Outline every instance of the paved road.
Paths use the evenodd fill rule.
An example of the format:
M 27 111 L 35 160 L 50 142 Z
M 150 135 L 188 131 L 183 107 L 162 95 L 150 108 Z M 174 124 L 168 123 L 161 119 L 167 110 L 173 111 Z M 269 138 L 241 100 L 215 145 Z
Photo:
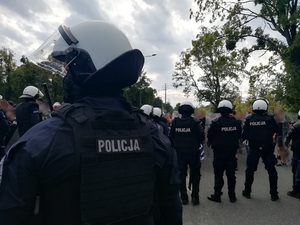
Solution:
M 200 206 L 194 206 L 191 204 L 183 206 L 184 220 L 184 225 L 268 225 L 300 225 L 300 202 L 296 199 L 290 197 L 285 194 L 291 189 L 292 181 L 291 166 L 281 167 L 277 167 L 279 178 L 279 192 L 280 200 L 276 202 L 270 201 L 268 176 L 266 171 L 262 162 L 259 165 L 258 171 L 255 174 L 255 180 L 253 186 L 252 199 L 248 200 L 242 196 L 243 185 L 245 177 L 244 174 L 245 169 L 246 153 L 239 155 L 239 169 L 236 174 L 237 180 L 237 185 L 236 190 L 238 201 L 235 203 L 230 203 L 227 193 L 227 187 L 226 183 L 223 189 L 222 203 L 215 203 L 207 200 L 207 196 L 213 193 L 214 179 L 212 163 L 212 157 L 210 156 L 203 161 L 201 173 L 202 173 L 202 177 L 200 185 Z M 225 183 L 227 182 L 225 177 Z

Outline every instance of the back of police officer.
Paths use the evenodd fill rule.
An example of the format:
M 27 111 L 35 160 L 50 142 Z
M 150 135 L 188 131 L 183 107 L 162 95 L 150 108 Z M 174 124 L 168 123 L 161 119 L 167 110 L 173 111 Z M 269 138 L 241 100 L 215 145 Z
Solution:
M 241 137 L 242 128 L 241 126 L 241 122 L 232 116 L 231 115 L 233 108 L 232 104 L 229 100 L 224 100 L 219 103 L 217 111 L 221 114 L 221 116 L 213 120 L 208 130 L 207 138 L 209 143 L 214 151 L 214 159 L 213 164 L 214 168 L 215 180 L 214 194 L 207 198 L 210 200 L 217 202 L 221 202 L 222 189 L 224 184 L 223 175 L 224 171 L 226 171 L 227 178 L 228 182 L 228 194 L 231 202 L 236 202 L 236 197 L 235 190 L 236 182 L 235 171 L 237 167 L 237 161 L 236 154 L 239 147 L 239 141 Z
M 200 151 L 199 149 L 201 144 L 205 138 L 201 123 L 199 119 L 191 117 L 194 112 L 194 107 L 191 102 L 183 102 L 180 106 L 178 111 L 183 116 L 180 118 L 175 118 L 172 122 L 170 133 L 170 138 L 172 142 L 177 153 L 178 163 L 180 175 L 181 186 L 180 191 L 182 203 L 184 205 L 188 204 L 188 199 L 186 183 L 187 168 L 189 165 L 190 171 L 190 181 L 192 188 L 192 202 L 195 206 L 199 204 L 199 184 L 201 175 L 200 172 L 201 165 L 200 156 Z
M 3 176 L 0 182 L 0 224 L 41 224 L 45 225 L 114 224 L 182 224 L 182 209 L 179 197 L 179 183 L 174 153 L 161 139 L 158 131 L 145 116 L 134 110 L 122 95 L 122 89 L 136 82 L 142 70 L 144 58 L 140 51 L 132 48 L 126 36 L 117 28 L 110 24 L 98 21 L 88 21 L 70 28 L 63 26 L 59 26 L 59 31 L 33 54 L 32 59 L 39 59 L 40 65 L 52 57 L 57 60 L 46 62 L 47 68 L 53 64 L 53 69 L 59 68 L 58 60 L 69 67 L 63 82 L 65 102 L 71 102 L 53 113 L 53 117 L 37 125 L 24 134 L 16 145 L 10 149 L 0 167 L 3 171 Z M 51 55 L 40 55 L 51 51 Z
M 289 196 L 297 198 L 300 198 L 300 182 L 296 182 L 296 174 L 297 170 L 300 170 L 299 166 L 300 154 L 300 122 L 296 122 L 298 123 L 293 124 L 291 129 L 289 131 L 286 138 L 285 143 L 286 146 L 289 146 L 290 141 L 292 141 L 291 150 L 292 152 L 293 150 L 292 165 L 293 181 L 293 185 L 292 190 L 287 193 Z M 298 119 L 300 119 L 300 110 L 298 113 Z
M 265 166 L 265 168 L 268 172 L 269 176 L 270 191 L 271 199 L 272 201 L 276 201 L 279 199 L 277 189 L 277 183 L 278 177 L 277 172 L 275 166 L 277 164 L 277 160 L 274 154 L 275 143 L 274 140 L 276 134 L 278 130 L 278 126 L 273 116 L 272 116 L 267 113 L 268 105 L 265 100 L 260 99 L 253 102 L 253 114 L 247 117 L 245 123 L 242 136 L 243 140 L 248 140 L 250 149 L 248 153 L 247 160 L 247 164 L 245 184 L 245 188 L 243 192 L 243 196 L 247 198 L 251 198 L 252 186 L 254 179 L 254 173 L 257 169 L 258 164 L 261 157 Z
M 42 121 L 42 116 L 40 112 L 39 114 L 39 107 L 36 101 L 37 98 L 41 98 L 43 97 L 43 93 L 37 88 L 33 86 L 27 86 L 23 91 L 23 93 L 19 98 L 23 100 L 23 102 L 18 105 L 16 109 L 16 117 L 18 125 L 18 131 L 20 136 L 21 136 L 26 133 L 29 129 L 38 123 Z

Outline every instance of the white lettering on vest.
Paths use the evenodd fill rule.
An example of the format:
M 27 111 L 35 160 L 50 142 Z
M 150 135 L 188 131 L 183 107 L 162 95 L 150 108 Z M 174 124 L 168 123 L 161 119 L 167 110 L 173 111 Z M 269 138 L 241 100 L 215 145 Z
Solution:
M 237 127 L 223 127 L 222 126 L 221 131 L 226 131 L 224 132 L 231 131 L 236 131 L 237 129 Z
M 175 128 L 175 132 L 184 133 L 186 133 L 191 132 L 191 128 Z
M 104 152 L 108 153 L 115 152 L 120 152 L 135 151 L 140 151 L 140 148 L 138 139 L 133 139 L 127 140 L 121 139 L 123 140 L 98 140 L 98 152 L 100 153 Z
M 266 121 L 257 121 L 253 122 L 250 122 L 250 126 L 265 126 L 266 125 Z

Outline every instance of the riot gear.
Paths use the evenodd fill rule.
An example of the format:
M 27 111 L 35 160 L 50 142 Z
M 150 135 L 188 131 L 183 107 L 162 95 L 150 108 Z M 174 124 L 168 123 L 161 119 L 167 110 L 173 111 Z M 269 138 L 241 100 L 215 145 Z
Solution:
M 42 98 L 44 96 L 42 92 L 37 88 L 33 86 L 28 86 L 23 90 L 23 94 L 18 98 L 23 99 L 32 99 L 36 100 L 38 98 Z
M 192 103 L 188 101 L 184 101 L 184 103 L 183 101 L 178 109 L 178 112 L 181 114 L 187 113 L 192 114 L 194 113 L 195 108 Z

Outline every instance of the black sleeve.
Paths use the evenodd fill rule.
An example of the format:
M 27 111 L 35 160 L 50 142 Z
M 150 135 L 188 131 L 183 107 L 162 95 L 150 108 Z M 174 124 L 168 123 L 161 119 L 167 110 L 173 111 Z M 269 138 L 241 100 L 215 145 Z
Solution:
M 176 154 L 171 146 L 170 142 L 162 137 L 156 128 L 152 127 L 151 131 L 154 145 L 154 156 L 156 177 L 155 188 L 155 202 L 154 217 L 157 224 L 167 224 L 182 225 L 182 207 L 181 202 L 179 196 L 179 178 L 177 162 Z
M 174 141 L 175 128 L 176 124 L 175 126 L 177 118 L 175 118 L 171 123 L 171 125 L 169 135 L 170 139 L 173 145 Z
M 208 129 L 207 134 L 208 143 L 212 144 L 211 143 L 213 142 L 214 135 L 215 131 L 214 133 L 215 127 L 215 123 L 216 122 L 212 121 Z
M 296 129 L 293 125 L 292 127 L 289 131 L 286 137 L 285 141 L 285 145 L 288 146 L 291 140 L 294 136 Z
M 197 124 L 197 128 L 199 140 L 200 144 L 201 143 L 205 141 L 205 134 L 203 130 L 203 128 L 201 122 L 200 122 L 198 123 Z
M 248 140 L 249 136 L 249 126 L 250 128 L 249 124 L 249 120 L 247 119 L 246 118 L 242 133 L 242 139 L 244 140 Z
M 239 137 L 240 140 L 242 137 L 242 121 L 241 120 L 237 120 L 238 126 L 237 124 L 237 128 Z

